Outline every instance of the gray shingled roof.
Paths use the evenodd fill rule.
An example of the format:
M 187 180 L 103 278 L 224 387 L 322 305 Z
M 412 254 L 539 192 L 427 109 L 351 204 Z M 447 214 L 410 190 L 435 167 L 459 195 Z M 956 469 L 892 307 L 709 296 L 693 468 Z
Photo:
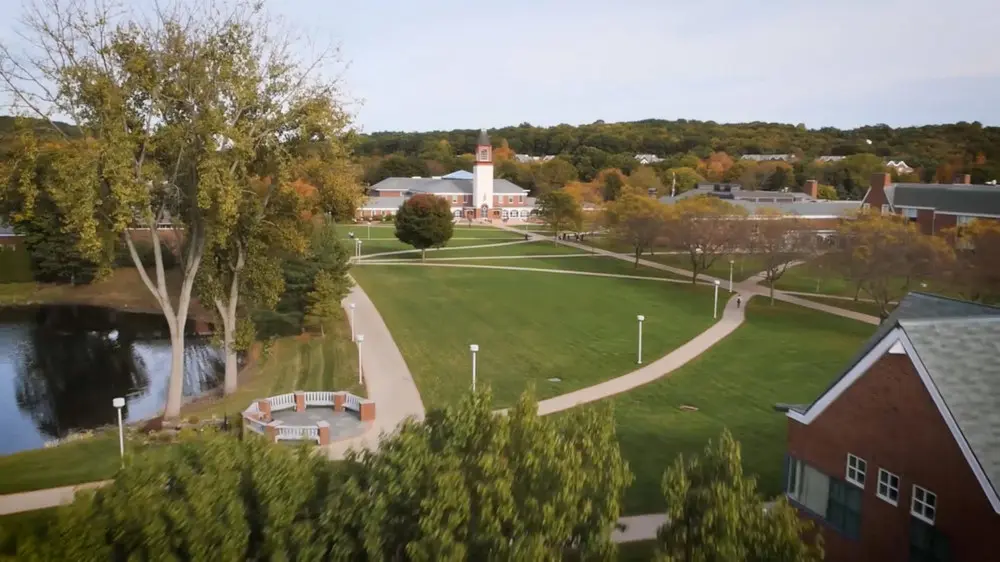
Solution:
M 994 489 L 1000 488 L 1000 316 L 984 317 L 924 320 L 903 320 L 899 322 L 968 444 Z
M 974 215 L 979 214 L 1000 215 L 1000 187 L 994 186 L 958 184 L 930 184 L 896 183 L 886 192 L 892 207 L 915 207 L 932 208 L 939 212 Z
M 755 213 L 759 210 L 765 208 L 776 209 L 788 215 L 797 215 L 802 217 L 829 216 L 836 216 L 847 217 L 860 208 L 861 201 L 805 201 L 793 202 L 759 203 L 739 200 L 735 200 L 731 203 L 744 207 L 751 213 Z
M 1000 487 L 1000 308 L 913 291 L 902 299 L 889 317 L 881 323 L 875 332 L 837 378 L 816 400 L 825 395 L 897 326 L 902 328 L 913 344 L 920 362 L 924 365 L 980 464 L 988 476 L 995 491 Z M 808 411 L 795 407 L 795 411 L 802 413 Z
M 362 204 L 362 209 L 371 209 L 380 210 L 385 209 L 390 210 L 397 209 L 402 205 L 405 200 L 405 197 L 371 197 Z
M 451 194 L 473 194 L 473 180 L 469 179 L 441 178 L 413 178 L 389 177 L 370 187 L 374 191 L 400 191 L 418 193 Z M 505 179 L 493 179 L 493 194 L 504 195 L 528 194 L 526 190 Z

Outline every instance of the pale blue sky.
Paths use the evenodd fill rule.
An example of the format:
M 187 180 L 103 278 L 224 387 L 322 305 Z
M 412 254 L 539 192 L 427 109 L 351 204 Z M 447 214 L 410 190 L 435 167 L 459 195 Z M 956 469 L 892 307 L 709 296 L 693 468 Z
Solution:
M 721 122 L 762 120 L 844 127 L 878 123 L 905 125 L 977 120 L 987 124 L 1000 125 L 1000 13 L 994 0 L 768 0 L 755 2 L 736 0 L 493 0 L 272 0 L 270 9 L 319 43 L 337 42 L 350 65 L 343 77 L 349 94 L 365 101 L 356 108 L 357 123 L 366 131 L 493 127 L 528 122 L 539 125 L 664 118 L 710 119 Z M 0 0 L 0 13 L 8 13 L 20 0 Z

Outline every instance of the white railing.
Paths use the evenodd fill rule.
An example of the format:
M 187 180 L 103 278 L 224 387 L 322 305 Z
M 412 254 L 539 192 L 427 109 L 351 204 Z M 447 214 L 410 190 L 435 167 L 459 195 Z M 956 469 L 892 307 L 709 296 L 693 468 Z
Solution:
M 312 440 L 319 441 L 319 430 L 317 426 L 294 426 L 278 425 L 276 436 L 277 440 Z
M 330 406 L 334 404 L 333 392 L 321 391 L 315 391 L 311 392 L 305 392 L 305 402 L 306 406 Z
M 261 421 L 248 416 L 244 416 L 245 428 L 253 432 L 263 435 L 265 431 L 266 422 Z
M 287 393 L 268 398 L 272 411 L 275 411 L 295 408 L 295 398 L 293 393 Z
M 350 393 L 345 393 L 346 397 L 345 402 L 345 409 L 350 410 L 356 411 L 360 411 L 360 405 L 362 398 L 361 398 Z
M 249 407 L 245 410 L 244 409 L 244 414 L 258 414 L 259 412 L 259 407 L 257 402 L 256 401 L 252 403 L 251 403 Z

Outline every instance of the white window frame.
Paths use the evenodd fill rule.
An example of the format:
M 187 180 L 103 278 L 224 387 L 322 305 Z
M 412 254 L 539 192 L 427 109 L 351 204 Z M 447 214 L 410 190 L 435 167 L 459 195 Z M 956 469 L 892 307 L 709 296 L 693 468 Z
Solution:
M 937 508 L 937 498 L 936 494 L 920 486 L 914 484 L 912 487 L 911 498 L 911 507 L 910 512 L 912 516 L 931 525 L 935 524 Z M 918 490 L 923 497 L 922 499 L 918 499 Z M 933 502 L 927 502 L 928 498 L 933 498 Z M 929 517 L 927 514 L 928 510 L 930 513 Z
M 877 497 L 894 506 L 898 506 L 900 480 L 899 476 L 879 467 L 876 491 Z M 892 498 L 890 492 L 895 491 L 895 499 Z M 883 494 L 883 487 L 887 493 Z M 895 484 L 892 483 L 895 478 Z
M 903 216 L 910 219 L 918 219 L 918 210 L 914 208 L 903 208 L 902 211 Z
M 845 480 L 850 483 L 855 485 L 862 489 L 865 489 L 865 484 L 867 468 L 867 462 L 862 458 L 848 452 L 845 474 Z
M 881 206 L 881 214 L 885 215 L 889 213 L 890 209 L 888 204 L 884 204 L 882 205 Z

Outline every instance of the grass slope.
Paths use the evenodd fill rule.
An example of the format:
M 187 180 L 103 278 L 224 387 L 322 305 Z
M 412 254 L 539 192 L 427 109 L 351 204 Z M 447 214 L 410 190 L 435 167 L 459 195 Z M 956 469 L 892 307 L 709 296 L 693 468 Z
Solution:
M 453 402 L 469 390 L 471 374 L 469 344 L 480 344 L 478 377 L 481 384 L 491 384 L 498 406 L 510 405 L 524 389 L 533 383 L 540 398 L 550 397 L 630 372 L 635 368 L 636 336 L 636 314 L 644 314 L 644 356 L 649 359 L 666 354 L 711 325 L 711 292 L 708 288 L 648 281 L 509 271 L 422 267 L 370 266 L 355 268 L 352 273 L 374 302 L 391 331 L 419 387 L 425 404 L 431 407 Z M 548 382 L 550 377 L 559 377 L 562 382 Z
M 507 243 L 513 241 L 499 241 L 506 245 L 477 248 L 451 247 L 454 249 L 440 250 L 428 250 L 426 258 L 480 257 L 487 258 L 495 256 L 567 255 L 585 254 L 585 251 L 548 241 L 538 241 L 522 242 L 513 244 Z M 385 259 L 407 259 L 420 260 L 420 251 L 407 252 L 409 253 L 385 256 Z M 463 246 L 480 245 L 484 243 L 477 242 L 473 244 L 463 244 Z
M 33 450 L 0 457 L 0 494 L 6 494 L 46 488 L 70 485 L 111 478 L 120 467 L 120 460 L 117 430 L 85 440 L 72 442 L 53 448 Z M 127 442 L 127 452 L 133 452 Z
M 747 322 L 735 332 L 701 356 L 668 377 L 618 396 L 614 400 L 619 441 L 637 479 L 626 496 L 627 513 L 645 513 L 659 511 L 664 508 L 660 486 L 663 471 L 682 453 L 686 455 L 700 453 L 709 439 L 717 438 L 726 426 L 741 443 L 745 469 L 758 476 L 761 492 L 770 496 L 780 492 L 781 469 L 786 440 L 786 417 L 772 409 L 777 402 L 807 403 L 815 399 L 840 372 L 864 340 L 872 334 L 873 326 L 780 302 L 771 307 L 760 296 L 749 303 Z M 698 411 L 683 411 L 678 408 L 683 405 L 697 406 Z
M 664 278 L 682 280 L 673 273 L 641 265 L 637 267 L 627 262 L 610 257 L 595 255 L 587 255 L 582 257 L 547 257 L 516 259 L 483 259 L 454 261 L 455 264 L 485 265 L 554 269 L 559 270 L 604 273 Z
M 707 270 L 700 273 L 728 281 L 730 268 L 729 261 L 733 259 L 733 282 L 740 282 L 760 272 L 763 268 L 761 258 L 751 255 L 738 254 L 731 256 L 719 256 Z M 652 255 L 645 255 L 641 258 L 648 260 L 688 270 L 692 269 L 689 254 L 658 254 Z

